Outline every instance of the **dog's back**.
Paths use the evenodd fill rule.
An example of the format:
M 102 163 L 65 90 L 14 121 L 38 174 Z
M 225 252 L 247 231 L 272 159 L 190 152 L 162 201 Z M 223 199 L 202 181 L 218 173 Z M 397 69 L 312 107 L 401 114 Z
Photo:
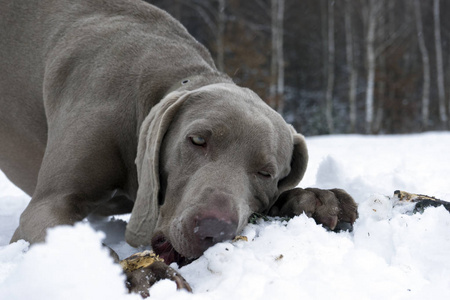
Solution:
M 40 54 L 42 46 L 42 34 L 37 14 L 33 14 L 38 10 L 39 1 L 26 1 L 18 0 L 10 1 L 0 0 L 0 8 L 0 136 L 0 167 L 14 183 L 30 194 L 34 189 L 39 169 L 45 149 L 47 134 L 47 128 L 44 109 L 42 103 L 42 81 L 44 69 L 44 62 Z
M 188 76 L 193 70 L 197 73 L 202 70 L 214 70 L 214 63 L 205 48 L 195 41 L 179 23 L 164 12 L 139 0 L 80 0 L 76 1 L 54 0 L 0 0 L 0 118 L 0 169 L 17 185 L 31 195 L 35 188 L 38 173 L 46 147 L 49 115 L 48 107 L 63 98 L 56 92 L 64 89 L 68 93 L 85 90 L 88 78 L 107 78 L 103 83 L 95 79 L 99 94 L 110 93 L 104 98 L 112 98 L 111 92 L 119 89 L 117 82 L 132 82 L 147 85 L 147 90 L 139 87 L 141 93 L 150 93 L 154 98 L 144 105 L 143 116 L 163 95 L 156 90 L 162 91 L 172 85 L 174 80 Z M 136 87 L 128 84 L 129 91 L 122 94 L 136 93 Z M 105 99 L 90 99 L 97 102 Z

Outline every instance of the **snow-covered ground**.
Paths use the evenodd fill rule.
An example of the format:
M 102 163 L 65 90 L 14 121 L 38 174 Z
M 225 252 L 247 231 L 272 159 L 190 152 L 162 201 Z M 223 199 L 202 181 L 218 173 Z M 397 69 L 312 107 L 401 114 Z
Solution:
M 358 135 L 315 137 L 307 139 L 310 155 L 310 163 L 301 187 L 314 186 L 325 188 L 341 187 L 347 190 L 359 204 L 360 217 L 355 224 L 353 233 L 335 233 L 327 231 L 306 216 L 299 216 L 288 222 L 272 221 L 247 226 L 243 233 L 250 241 L 222 243 L 208 249 L 202 257 L 179 271 L 193 287 L 193 294 L 177 290 L 171 281 L 161 281 L 150 289 L 151 299 L 400 299 L 450 299 L 450 214 L 443 208 L 427 208 L 423 214 L 404 214 L 401 208 L 393 208 L 389 198 L 396 189 L 433 196 L 450 201 L 450 132 L 371 137 Z M 0 178 L 0 299 L 141 299 L 136 295 L 128 295 L 122 283 L 123 279 L 118 266 L 114 265 L 101 245 L 104 234 L 98 230 L 106 232 L 105 242 L 113 247 L 123 257 L 137 251 L 121 242 L 125 224 L 120 218 L 108 221 L 85 222 L 73 227 L 62 227 L 50 230 L 46 243 L 30 247 L 24 240 L 8 245 L 10 239 L 29 198 L 16 188 L 1 173 Z M 92 223 L 97 231 L 91 230 Z

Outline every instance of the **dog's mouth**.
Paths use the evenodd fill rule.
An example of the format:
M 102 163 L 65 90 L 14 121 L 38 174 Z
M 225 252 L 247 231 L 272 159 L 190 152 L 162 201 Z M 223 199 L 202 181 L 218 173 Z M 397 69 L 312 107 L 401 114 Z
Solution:
M 187 258 L 178 253 L 174 248 L 170 242 L 165 236 L 161 235 L 156 235 L 158 236 L 153 237 L 151 243 L 153 251 L 162 258 L 167 265 L 169 265 L 174 262 L 175 262 L 180 266 L 186 265 L 190 262 Z

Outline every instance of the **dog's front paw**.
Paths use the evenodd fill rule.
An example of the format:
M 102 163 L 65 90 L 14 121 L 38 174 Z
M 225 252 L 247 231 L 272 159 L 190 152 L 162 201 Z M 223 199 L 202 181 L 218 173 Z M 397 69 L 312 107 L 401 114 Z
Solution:
M 184 278 L 176 271 L 172 268 L 163 262 L 159 261 L 156 261 L 149 266 L 132 271 L 125 271 L 127 278 L 127 287 L 130 293 L 136 293 L 140 294 L 144 298 L 149 297 L 149 288 L 158 281 L 164 279 L 169 279 L 175 282 L 177 286 L 177 289 L 184 289 L 190 292 L 192 291 L 191 288 Z
M 315 188 L 308 188 L 306 189 L 296 188 L 282 193 L 270 210 L 268 215 L 275 216 L 284 216 L 291 217 L 305 213 L 306 215 L 315 219 L 317 223 L 322 224 L 326 227 L 332 230 L 351 230 L 353 224 L 358 217 L 357 204 L 348 193 L 341 189 L 324 190 Z

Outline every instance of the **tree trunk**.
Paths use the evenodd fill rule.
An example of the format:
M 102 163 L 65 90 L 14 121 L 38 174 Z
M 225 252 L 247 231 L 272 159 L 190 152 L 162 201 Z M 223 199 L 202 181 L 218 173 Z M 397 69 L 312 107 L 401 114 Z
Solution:
M 326 94 L 328 81 L 327 82 L 328 74 L 328 19 L 328 14 L 327 12 L 328 0 L 320 0 L 320 7 L 321 25 L 321 29 L 322 51 L 322 60 L 323 64 L 322 71 L 322 81 L 324 94 L 324 98 L 326 98 Z M 322 103 L 319 104 L 322 105 Z M 326 107 L 325 110 L 326 112 Z
M 442 45 L 441 41 L 440 24 L 440 10 L 439 6 L 440 2 L 439 0 L 434 0 L 434 7 L 433 11 L 434 17 L 434 31 L 435 41 L 436 57 L 437 79 L 438 90 L 439 104 L 439 108 L 440 120 L 445 130 L 447 123 L 447 115 L 445 101 L 444 71 L 443 70 Z
M 329 0 L 328 3 L 328 64 L 327 79 L 326 98 L 326 117 L 328 130 L 331 135 L 334 131 L 333 108 L 333 100 L 334 78 L 334 66 L 335 54 L 334 31 L 334 0 Z
M 283 49 L 284 41 L 283 37 L 284 33 L 283 27 L 284 19 L 284 14 L 285 0 L 278 0 L 277 23 L 278 32 L 277 43 L 277 92 L 277 111 L 281 114 L 283 113 L 284 105 L 284 53 Z
M 271 55 L 270 76 L 269 99 L 271 107 L 281 113 L 283 109 L 284 79 L 284 66 L 283 43 L 283 30 L 284 8 L 284 0 L 271 0 Z
M 350 130 L 351 134 L 356 132 L 356 97 L 357 79 L 358 75 L 354 59 L 353 38 L 352 22 L 351 18 L 352 14 L 351 5 L 351 0 L 345 0 L 345 27 L 346 49 L 346 56 L 349 74 L 349 110 Z
M 223 72 L 225 71 L 224 66 L 224 43 L 225 21 L 225 0 L 218 0 L 218 16 L 217 37 L 217 67 L 219 71 Z
M 419 0 L 414 0 L 414 9 L 415 13 L 416 25 L 418 39 L 419 49 L 422 57 L 423 69 L 423 78 L 422 101 L 422 110 L 421 114 L 422 124 L 422 130 L 426 130 L 428 128 L 429 112 L 429 106 L 430 100 L 429 96 L 430 92 L 430 67 L 428 49 L 427 51 L 424 35 L 420 4 Z
M 175 0 L 174 9 L 174 13 L 173 13 L 175 18 L 180 21 L 181 21 L 181 0 Z
M 277 16 L 277 0 L 271 0 L 271 53 L 270 76 L 269 99 L 269 103 L 272 108 L 276 109 L 276 105 L 277 81 L 277 35 L 278 35 L 277 30 L 276 22 Z
M 378 54 L 375 49 L 375 59 L 378 60 L 378 73 L 381 78 L 377 83 L 377 97 L 374 97 L 374 106 L 376 106 L 376 113 L 374 110 L 374 120 L 372 126 L 372 132 L 377 134 L 382 131 L 384 116 L 384 106 L 386 95 L 387 84 L 386 83 L 387 77 L 386 54 Z M 394 26 L 392 26 L 393 21 L 392 17 L 387 24 L 387 11 L 392 12 L 394 11 L 394 1 L 387 1 L 387 3 L 383 0 L 378 0 L 376 11 L 376 18 L 377 22 L 376 39 L 378 41 L 384 41 L 389 40 L 389 33 L 396 30 Z
M 365 118 L 366 126 L 366 133 L 371 134 L 372 132 L 373 121 L 374 111 L 374 98 L 375 76 L 376 59 L 374 46 L 375 40 L 376 19 L 375 4 L 375 0 L 369 0 L 368 26 L 367 33 L 366 49 L 367 61 L 367 80 L 366 103 L 366 114 Z

